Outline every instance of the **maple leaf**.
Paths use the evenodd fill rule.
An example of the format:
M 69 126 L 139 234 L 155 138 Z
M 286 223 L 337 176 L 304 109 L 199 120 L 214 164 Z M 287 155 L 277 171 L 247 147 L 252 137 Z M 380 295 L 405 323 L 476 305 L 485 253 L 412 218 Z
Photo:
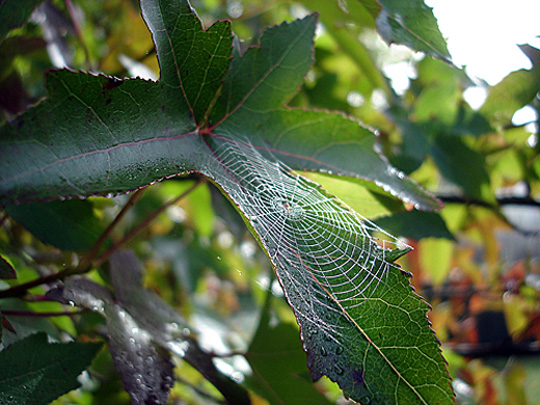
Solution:
M 323 171 L 362 180 L 375 185 L 422 209 L 436 209 L 440 203 L 394 168 L 375 149 L 375 135 L 365 127 L 339 113 L 293 109 L 285 106 L 297 91 L 313 61 L 313 41 L 317 15 L 266 29 L 259 44 L 242 54 L 232 48 L 233 38 L 230 23 L 219 21 L 206 30 L 187 1 L 142 0 L 143 16 L 153 36 L 161 69 L 159 81 L 125 80 L 64 70 L 51 72 L 46 80 L 50 97 L 0 129 L 0 203 L 6 203 L 112 194 L 134 190 L 161 179 L 196 172 L 212 180 L 233 203 L 269 257 L 300 326 L 311 375 L 315 380 L 325 375 L 337 382 L 347 396 L 365 403 L 453 403 L 447 370 L 435 337 L 426 318 L 427 304 L 411 289 L 407 276 L 393 262 L 409 249 L 387 234 L 383 244 L 372 235 L 385 232 L 344 206 L 328 193 L 292 170 Z

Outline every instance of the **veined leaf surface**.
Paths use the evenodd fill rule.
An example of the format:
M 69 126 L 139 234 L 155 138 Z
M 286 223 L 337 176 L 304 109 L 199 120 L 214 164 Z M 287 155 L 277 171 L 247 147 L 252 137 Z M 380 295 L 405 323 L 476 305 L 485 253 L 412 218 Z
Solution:
M 126 192 L 170 176 L 196 171 L 211 179 L 235 205 L 269 257 L 298 320 L 312 378 L 317 379 L 325 375 L 338 382 L 346 395 L 358 401 L 376 403 L 452 403 L 453 397 L 444 361 L 425 315 L 428 307 L 412 290 L 406 277 L 393 261 L 408 251 L 398 241 L 321 191 L 317 185 L 290 171 L 294 169 L 327 171 L 370 181 L 421 208 L 437 208 L 438 202 L 395 169 L 373 149 L 375 135 L 356 122 L 339 114 L 288 109 L 283 105 L 295 94 L 312 62 L 315 15 L 267 29 L 262 37 L 260 46 L 248 49 L 243 55 L 235 55 L 226 73 L 231 54 L 230 23 L 219 22 L 205 31 L 186 0 L 173 3 L 156 0 L 142 0 L 142 11 L 155 40 L 161 69 L 161 81 L 125 80 L 66 71 L 50 73 L 48 83 L 50 98 L 0 129 L 0 203 Z M 386 242 L 381 245 L 372 233 L 379 233 Z M 353 149 L 356 159 L 344 158 Z

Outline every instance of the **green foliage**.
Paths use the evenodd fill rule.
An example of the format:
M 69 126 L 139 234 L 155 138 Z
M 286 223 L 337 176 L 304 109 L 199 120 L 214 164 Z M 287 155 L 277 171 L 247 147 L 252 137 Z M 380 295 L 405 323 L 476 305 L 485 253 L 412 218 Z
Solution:
M 20 340 L 0 352 L 0 361 L 2 365 L 0 372 L 0 402 L 7 404 L 27 403 L 38 404 L 46 404 L 61 395 L 80 386 L 77 380 L 78 375 L 87 367 L 101 347 L 101 343 L 48 343 L 46 333 L 39 333 Z
M 430 8 L 421 1 L 290 1 L 194 2 L 198 15 L 187 1 L 142 0 L 140 10 L 131 3 L 114 0 L 105 4 L 84 2 L 52 3 L 42 9 L 47 21 L 61 21 L 61 36 L 42 38 L 43 18 L 9 33 L 0 46 L 0 106 L 4 123 L 0 130 L 0 200 L 5 211 L 0 218 L 0 298 L 3 356 L 11 356 L 26 376 L 36 372 L 14 348 L 33 340 L 46 365 L 48 356 L 64 344 L 45 343 L 69 335 L 80 341 L 107 340 L 109 350 L 79 360 L 60 355 L 73 370 L 89 369 L 82 388 L 59 398 L 54 404 L 133 403 L 333 403 L 347 397 L 361 403 L 453 403 L 455 393 L 431 325 L 441 340 L 458 401 L 526 403 L 536 397 L 535 362 L 473 359 L 486 353 L 521 353 L 538 340 L 538 265 L 532 220 L 517 224 L 507 202 L 535 207 L 540 189 L 539 148 L 529 126 L 514 126 L 512 116 L 523 105 L 538 109 L 538 50 L 522 47 L 535 67 L 514 73 L 491 89 L 482 109 L 474 110 L 464 100 L 463 91 L 474 83 L 452 64 Z M 388 67 L 397 61 L 406 61 L 416 72 L 406 89 L 398 89 Z M 51 64 L 46 48 L 56 47 L 71 69 L 45 71 Z M 18 402 L 33 402 L 22 389 L 33 381 L 8 386 Z M 423 57 L 385 45 L 380 39 L 426 53 Z M 526 237 L 513 251 L 505 246 L 521 231 Z M 528 186 L 526 198 L 509 196 L 520 184 Z M 52 392 L 46 403 L 76 386 Z M 21 26 L 34 6 L 21 3 L 27 16 L 15 25 Z M 427 304 L 410 286 L 434 305 L 426 320 Z M 160 80 L 132 78 L 143 72 Z M 524 251 L 515 262 L 507 258 Z
M 254 371 L 253 375 L 247 380 L 247 384 L 256 392 L 271 403 L 278 402 L 282 403 L 329 404 L 328 399 L 311 384 L 305 365 L 305 357 L 302 352 L 301 344 L 298 339 L 298 332 L 291 324 L 279 324 L 274 327 L 270 326 L 270 320 L 272 296 L 270 292 L 265 302 L 257 330 L 246 353 L 246 358 Z M 303 394 L 301 398 L 297 395 L 300 389 Z
M 4 0 L 0 5 L 0 42 L 2 42 L 11 30 L 24 24 L 30 17 L 35 8 L 43 1 L 41 0 L 24 0 L 20 1 L 16 0 Z
M 14 205 L 6 207 L 6 212 L 15 220 L 22 225 L 38 239 L 44 243 L 66 250 L 82 250 L 89 249 L 97 239 L 103 230 L 93 211 L 93 204 L 88 200 L 73 200 L 63 202 L 55 201 L 47 203 Z M 49 229 L 56 229 L 53 234 Z

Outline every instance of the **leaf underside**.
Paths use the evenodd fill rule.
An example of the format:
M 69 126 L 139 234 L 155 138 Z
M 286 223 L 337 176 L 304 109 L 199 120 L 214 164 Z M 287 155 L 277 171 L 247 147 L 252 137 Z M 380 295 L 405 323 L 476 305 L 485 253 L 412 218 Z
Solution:
M 405 274 L 392 262 L 409 249 L 377 227 L 346 208 L 312 182 L 293 173 L 292 169 L 321 171 L 368 180 L 420 208 L 434 209 L 439 203 L 392 167 L 373 148 L 375 135 L 355 122 L 339 114 L 289 109 L 283 106 L 296 92 L 312 62 L 316 15 L 267 29 L 258 45 L 231 59 L 231 35 L 229 22 L 218 22 L 205 31 L 187 1 L 142 0 L 143 14 L 156 43 L 161 71 L 161 81 L 123 80 L 66 71 L 52 72 L 48 77 L 49 99 L 0 129 L 0 203 L 126 192 L 171 176 L 197 171 L 212 180 L 235 205 L 269 257 L 298 321 L 313 380 L 326 375 L 338 383 L 348 397 L 366 403 L 453 403 L 453 395 L 439 346 L 426 318 L 427 305 L 413 291 Z
M 110 350 L 116 369 L 120 372 L 125 389 L 131 396 L 133 404 L 165 403 L 168 397 L 170 388 L 174 382 L 174 365 L 170 357 L 171 353 L 181 357 L 196 369 L 221 392 L 223 396 L 230 404 L 250 404 L 248 393 L 235 382 L 219 372 L 214 364 L 212 355 L 204 351 L 189 334 L 186 323 L 180 314 L 154 292 L 143 288 L 143 265 L 132 251 L 116 251 L 111 257 L 110 274 L 115 296 L 107 289 L 89 280 L 81 278 L 73 278 L 66 281 L 63 287 L 50 290 L 47 294 L 49 298 L 65 303 L 71 302 L 78 306 L 100 313 L 106 318 Z

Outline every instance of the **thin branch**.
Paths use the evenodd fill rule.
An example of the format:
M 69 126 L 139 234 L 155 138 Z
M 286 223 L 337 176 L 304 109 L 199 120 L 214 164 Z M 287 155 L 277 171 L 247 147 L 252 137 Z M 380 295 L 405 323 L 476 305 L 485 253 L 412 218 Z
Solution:
M 26 294 L 22 299 L 26 302 L 59 302 L 56 300 L 54 300 L 44 295 L 30 294 Z
M 0 298 L 18 297 L 25 294 L 30 289 L 39 285 L 51 283 L 64 278 L 73 274 L 80 274 L 89 270 L 93 260 L 101 247 L 113 229 L 137 200 L 141 197 L 143 189 L 136 191 L 111 223 L 82 259 L 77 267 L 67 267 L 63 270 L 22 284 L 17 285 L 6 290 L 0 291 Z
M 493 204 L 480 200 L 463 196 L 447 195 L 437 195 L 437 198 L 446 203 L 466 204 L 480 206 L 488 208 L 495 208 Z M 535 200 L 530 197 L 499 197 L 495 199 L 499 205 L 518 205 L 540 207 L 540 201 Z
M 135 228 L 102 254 L 99 258 L 95 259 L 98 251 L 112 230 L 123 217 L 141 195 L 142 189 L 134 193 L 128 202 L 113 221 L 102 234 L 85 256 L 83 258 L 77 267 L 69 267 L 59 272 L 46 276 L 0 291 L 0 298 L 16 297 L 26 294 L 27 290 L 40 285 L 50 283 L 64 278 L 71 275 L 85 273 L 93 266 L 98 266 L 102 263 L 113 253 L 132 238 L 160 214 L 169 207 L 175 204 L 189 194 L 201 184 L 207 181 L 205 178 L 200 178 L 196 183 L 180 195 L 175 199 L 163 205 L 160 209 L 156 211 Z
M 514 205 L 536 207 L 540 207 L 540 201 L 535 200 L 529 196 L 525 197 L 500 197 L 496 198 L 497 203 L 495 205 L 482 200 L 471 198 L 465 196 L 445 195 L 439 195 L 436 197 L 445 203 L 452 203 L 477 206 L 487 208 L 493 211 L 495 215 L 517 232 L 526 236 L 535 235 L 538 233 L 526 230 L 519 227 L 508 219 L 500 209 L 501 207 L 509 205 Z
M 118 222 L 124 217 L 127 212 L 141 196 L 143 189 L 140 189 L 132 195 L 130 199 L 108 227 L 105 230 L 83 258 L 77 267 L 67 267 L 61 271 L 18 285 L 2 291 L 0 291 L 0 298 L 6 298 L 20 296 L 26 294 L 27 290 L 40 285 L 50 283 L 64 278 L 70 275 L 77 274 L 81 274 L 89 270 L 93 260 L 104 242 Z
M 71 273 L 75 269 L 71 268 L 66 268 L 65 270 L 42 277 L 10 288 L 5 290 L 0 291 L 0 298 L 8 298 L 20 296 L 25 295 L 28 290 L 34 287 L 44 284 L 50 283 L 58 280 L 65 277 Z
M 2 310 L 2 316 L 9 316 L 32 317 L 46 317 L 65 316 L 78 315 L 89 311 L 85 309 L 80 310 L 74 311 L 52 312 L 40 312 L 26 311 L 6 310 Z
M 133 238 L 135 235 L 148 226 L 150 222 L 154 220 L 157 216 L 163 212 L 168 208 L 173 205 L 177 203 L 203 183 L 207 180 L 201 177 L 196 183 L 176 198 L 170 201 L 165 204 L 158 210 L 148 217 L 141 223 L 127 234 L 119 241 L 117 242 L 106 251 L 98 258 L 95 260 L 94 265 L 98 266 L 106 260 L 110 255 L 116 251 L 123 245 Z
M 77 273 L 84 273 L 90 267 L 92 262 L 95 258 L 100 249 L 113 230 L 116 226 L 124 217 L 127 213 L 141 197 L 145 189 L 140 189 L 134 192 L 128 201 L 112 222 L 109 225 L 102 233 L 98 239 L 81 260 L 75 271 Z
M 74 28 L 79 41 L 82 47 L 84 52 L 87 65 L 88 69 L 93 71 L 93 66 L 90 59 L 90 54 L 83 35 L 80 24 L 77 17 L 73 4 L 71 0 L 64 0 L 67 9 L 69 14 Z

